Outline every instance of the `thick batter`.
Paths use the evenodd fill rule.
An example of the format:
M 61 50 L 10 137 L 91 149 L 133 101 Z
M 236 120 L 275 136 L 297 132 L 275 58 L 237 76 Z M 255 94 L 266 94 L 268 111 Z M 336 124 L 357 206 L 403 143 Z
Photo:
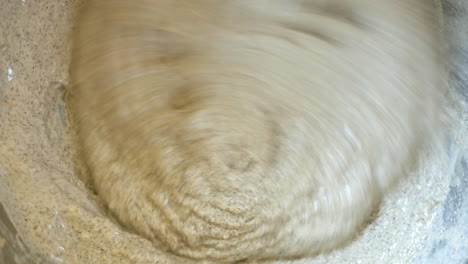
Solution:
M 237 1 L 113 0 L 87 2 L 78 20 L 72 60 L 72 103 L 79 130 L 83 156 L 90 169 L 94 184 L 107 209 L 125 226 L 163 248 L 185 257 L 221 261 L 309 256 L 336 248 L 354 237 L 378 206 L 382 196 L 396 180 L 408 173 L 426 143 L 440 140 L 442 94 L 444 85 L 437 14 L 427 0 L 297 1 Z

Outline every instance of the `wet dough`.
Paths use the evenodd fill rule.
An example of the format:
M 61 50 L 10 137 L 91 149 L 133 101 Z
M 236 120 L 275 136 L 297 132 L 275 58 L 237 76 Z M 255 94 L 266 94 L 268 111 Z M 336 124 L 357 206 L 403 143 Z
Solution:
M 440 135 L 443 80 L 436 14 L 428 1 L 420 0 L 291 1 L 147 0 L 87 1 L 76 26 L 72 68 L 72 105 L 78 126 L 83 155 L 90 170 L 96 190 L 110 212 L 126 227 L 154 242 L 156 246 L 186 257 L 219 261 L 313 255 L 342 245 L 355 235 L 378 205 L 383 195 L 399 177 L 404 176 L 425 144 Z

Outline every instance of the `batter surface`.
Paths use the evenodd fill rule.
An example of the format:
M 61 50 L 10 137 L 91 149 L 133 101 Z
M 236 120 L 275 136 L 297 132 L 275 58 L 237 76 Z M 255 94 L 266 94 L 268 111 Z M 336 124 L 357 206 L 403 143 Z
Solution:
M 84 159 L 89 168 L 96 191 L 110 213 L 123 225 L 160 248 L 188 258 L 219 261 L 312 256 L 336 248 L 350 241 L 365 225 L 385 194 L 397 179 L 409 173 L 427 142 L 440 142 L 442 122 L 442 100 L 445 84 L 436 8 L 424 0 L 294 1 L 235 1 L 114 0 L 87 2 L 77 21 L 73 48 L 70 97 Z

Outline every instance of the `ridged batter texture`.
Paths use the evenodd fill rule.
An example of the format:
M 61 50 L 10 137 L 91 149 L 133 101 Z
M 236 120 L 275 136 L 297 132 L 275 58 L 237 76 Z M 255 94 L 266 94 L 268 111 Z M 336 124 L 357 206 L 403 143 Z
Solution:
M 189 258 L 225 262 L 247 259 L 282 258 L 309 256 L 333 249 L 349 241 L 362 228 L 386 192 L 398 178 L 406 175 L 427 143 L 439 141 L 441 132 L 444 78 L 437 15 L 432 2 L 427 0 L 88 0 L 75 26 L 72 72 L 71 101 L 78 128 L 83 156 L 89 168 L 96 191 L 110 213 L 125 227 L 154 242 L 155 246 Z

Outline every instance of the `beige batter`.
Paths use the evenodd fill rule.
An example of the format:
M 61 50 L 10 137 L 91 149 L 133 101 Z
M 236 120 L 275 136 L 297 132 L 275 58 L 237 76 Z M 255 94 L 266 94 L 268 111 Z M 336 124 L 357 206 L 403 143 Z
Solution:
M 195 1 L 159 0 L 155 1 L 97 0 L 88 2 L 78 19 L 72 58 L 70 100 L 78 127 L 79 142 L 99 197 L 103 199 L 106 208 L 124 225 L 162 248 L 185 257 L 223 262 L 251 259 L 296 258 L 329 251 L 349 241 L 359 230 L 377 207 L 382 197 L 396 179 L 408 173 L 426 143 L 440 141 L 444 79 L 436 8 L 423 0 L 295 1 L 227 1 L 211 0 Z
M 246 10 L 242 19 L 227 16 L 226 21 L 244 21 L 226 29 L 239 31 L 239 37 L 226 34 L 223 23 L 215 23 L 221 29 L 203 30 L 207 35 L 194 34 L 194 24 L 173 19 L 174 28 L 185 32 L 185 36 L 196 36 L 193 47 L 188 45 L 189 55 L 184 54 L 187 40 L 167 37 L 168 43 L 157 43 L 164 49 L 164 44 L 176 53 L 174 58 L 158 58 L 156 66 L 168 67 L 196 79 L 195 83 L 205 84 L 204 74 L 234 71 L 220 78 L 239 88 L 234 92 L 220 82 L 203 89 L 179 84 L 178 78 L 168 78 L 177 89 L 173 92 L 158 88 L 141 98 L 140 91 L 128 90 L 134 83 L 121 85 L 130 78 L 119 71 L 139 72 L 145 64 L 121 64 L 130 53 L 122 53 L 100 68 L 83 68 L 83 80 L 122 88 L 107 98 L 104 85 L 83 95 L 72 88 L 70 100 L 90 96 L 77 107 L 83 133 L 97 133 L 98 137 L 82 138 L 94 181 L 83 181 L 91 186 L 95 181 L 97 191 L 119 220 L 143 236 L 133 235 L 108 218 L 78 176 L 71 141 L 73 135 L 64 110 L 63 97 L 68 81 L 63 65 L 68 65 L 69 43 L 65 42 L 73 16 L 63 11 L 77 8 L 70 4 L 69 9 L 56 4 L 41 4 L 46 12 L 35 18 L 34 4 L 24 3 L 24 9 L 10 7 L 23 19 L 8 21 L 7 38 L 20 40 L 33 32 L 43 36 L 32 42 L 2 47 L 9 54 L 4 88 L 1 92 L 1 140 L 5 143 L 0 149 L 2 163 L 0 202 L 12 220 L 13 236 L 38 259 L 39 252 L 58 263 L 181 263 L 190 261 L 162 252 L 145 238 L 170 240 L 169 249 L 188 256 L 217 259 L 232 259 L 312 254 L 348 239 L 369 215 L 395 175 L 406 174 L 403 168 L 410 151 L 419 152 L 419 140 L 425 140 L 437 125 L 440 109 L 438 88 L 443 87 L 438 78 L 436 30 L 426 27 L 431 16 L 418 4 L 426 1 L 397 1 L 366 6 L 377 11 L 368 17 L 356 16 L 366 22 L 396 19 L 393 14 L 399 14 L 397 35 L 388 24 L 371 24 L 387 30 L 362 31 L 356 40 L 347 28 L 336 27 L 336 32 L 318 32 L 319 39 L 310 40 L 300 19 L 287 17 L 296 7 L 277 0 L 271 9 Z M 385 203 L 382 212 L 357 240 L 342 250 L 305 262 L 348 263 L 376 263 L 388 254 L 393 258 L 418 246 L 413 237 L 401 237 L 424 229 L 425 218 L 443 195 L 447 185 L 434 185 L 444 168 L 438 163 L 421 171 L 422 178 L 414 176 Z M 152 221 L 148 232 L 141 220 L 127 217 L 157 212 L 134 208 L 124 201 L 137 200 L 145 207 L 165 201 L 163 191 L 179 205 L 186 205 L 200 214 L 206 212 L 215 220 L 235 227 L 234 232 L 245 227 L 239 219 L 227 218 L 201 203 L 193 203 L 181 194 L 186 193 L 208 199 L 213 195 L 217 207 L 250 215 L 258 236 L 249 245 L 218 233 L 210 234 L 234 246 L 212 250 L 197 245 L 204 240 L 211 222 L 191 218 L 182 211 L 176 212 L 185 218 L 187 225 L 200 225 L 199 233 L 184 229 L 184 225 L 162 220 L 158 224 L 173 226 L 167 233 Z M 177 145 L 171 146 L 177 138 L 203 137 L 195 148 L 194 156 L 220 167 L 209 167 L 206 171 L 233 170 L 233 176 L 226 179 L 215 173 L 210 179 L 208 189 L 203 184 L 204 174 L 184 173 L 175 178 L 148 178 L 148 173 L 159 170 L 177 175 L 175 168 L 159 151 L 174 149 L 174 159 L 181 159 Z M 122 175 L 126 185 L 116 186 L 95 171 L 111 169 L 98 159 L 113 160 L 105 150 L 109 140 L 119 140 L 110 144 L 130 154 L 120 163 L 138 172 Z M 293 41 L 259 36 L 243 31 L 254 30 L 249 23 L 254 18 L 264 22 L 279 19 L 293 34 Z M 397 210 L 407 210 L 408 191 L 413 199 L 429 199 L 433 206 L 410 209 L 423 226 L 411 226 L 397 234 L 386 232 L 386 227 L 403 222 L 412 223 L 411 215 L 401 216 Z M 166 100 L 154 105 L 145 104 L 146 111 L 163 110 L 162 122 L 149 127 L 147 119 L 123 121 L 152 96 L 169 99 L 172 108 L 165 105 Z M 105 11 L 101 17 L 109 19 L 127 14 L 146 25 L 148 18 L 130 12 L 147 12 L 150 6 L 133 4 L 128 8 Z M 357 157 L 367 170 L 379 173 L 341 173 L 335 162 L 337 153 L 342 153 L 343 165 Z M 90 34 L 101 41 L 88 46 L 119 51 L 127 42 L 119 43 L 105 34 Z M 251 78 L 233 78 L 237 68 L 257 76 L 267 76 L 261 84 Z M 252 57 L 242 56 L 246 45 L 260 46 L 260 52 Z M 159 132 L 152 139 L 149 135 L 160 129 L 160 125 L 169 131 L 181 131 L 179 137 Z M 107 53 L 87 53 L 84 47 L 83 64 Z M 225 194 L 231 192 L 246 200 L 240 205 L 230 201 Z M 339 48 L 325 47 L 323 40 L 336 42 L 349 52 L 339 53 Z M 288 48 L 293 49 L 298 62 L 287 62 L 285 55 Z M 381 67 L 381 59 L 393 65 L 392 72 L 398 78 L 388 78 L 388 67 Z M 138 31 L 129 30 L 129 35 L 136 34 L 136 45 L 153 39 L 143 39 Z M 214 5 L 198 5 L 199 11 L 205 14 L 219 14 L 207 8 Z M 316 198 L 307 196 L 321 186 L 325 195 Z M 260 23 L 259 28 L 274 36 L 278 31 Z M 334 55 L 320 61 L 305 60 L 312 56 Z M 108 121 L 94 126 L 90 119 L 103 117 Z M 217 61 L 228 50 L 239 51 L 238 56 L 227 56 Z M 155 201 L 146 202 L 137 198 L 155 194 Z M 329 92 L 304 85 L 314 81 Z M 326 123 L 321 127 L 309 127 L 310 120 Z M 302 45 L 319 45 L 320 49 L 310 52 Z M 169 145 L 158 145 L 158 139 L 166 135 Z M 303 75 L 303 68 L 315 67 L 318 71 Z M 320 161 L 318 166 L 307 161 L 311 154 Z M 156 9 L 164 19 L 171 9 Z M 407 252 L 403 263 L 410 263 L 414 255 Z M 186 18 L 183 8 L 171 16 Z M 332 71 L 318 65 L 344 66 Z M 57 24 L 54 35 L 50 35 L 48 26 Z M 392 44 L 383 49 L 372 41 Z M 312 94 L 320 98 L 311 109 Z M 364 105 L 366 96 L 378 104 Z M 350 195 L 342 199 L 340 195 L 346 195 L 346 184 L 350 185 Z M 141 83 L 161 82 L 141 77 Z M 189 156 L 182 156 L 191 164 L 199 164 Z M 266 54 L 269 47 L 279 48 L 271 51 L 277 58 Z M 30 31 L 28 26 L 14 24 L 42 25 Z M 229 105 L 230 110 L 218 106 L 217 101 Z M 119 35 L 104 27 L 100 32 Z M 417 190 L 418 183 L 425 183 L 425 190 Z M 366 105 L 361 114 L 354 106 Z M 294 88 L 283 90 L 282 81 Z M 196 66 L 187 69 L 184 59 Z M 263 242 L 270 246 L 270 250 L 262 250 Z M 265 178 L 265 171 L 272 171 L 273 176 Z M 244 204 L 252 205 L 247 211 L 241 209 Z M 265 92 L 264 81 L 273 92 Z M 423 155 L 422 160 L 430 163 L 432 159 Z M 247 158 L 256 160 L 250 168 Z M 318 220 L 320 228 L 309 225 Z M 363 38 L 370 47 L 361 47 Z M 328 75 L 331 82 L 319 81 Z M 392 139 L 400 143 L 386 142 L 381 139 Z M 406 22 L 417 29 L 404 28 Z M 323 242 L 302 247 L 307 242 Z M 322 7 L 307 6 L 320 12 Z M 414 75 L 404 76 L 405 71 L 412 71 Z M 220 190 L 218 194 L 209 193 L 211 189 Z M 183 117 L 187 112 L 200 114 Z M 379 96 L 379 92 L 389 92 L 387 96 Z M 285 75 L 275 76 L 271 72 L 280 72 Z M 300 163 L 293 166 L 288 158 Z M 303 18 L 310 19 L 310 9 Z M 275 156 L 274 163 L 265 157 Z M 394 55 L 401 59 L 393 64 Z M 48 48 L 40 51 L 34 45 Z M 407 99 L 394 102 L 394 97 Z M 257 65 L 264 65 L 264 74 Z M 338 219 L 332 226 L 329 219 Z M 207 18 L 206 25 L 215 24 Z M 377 133 L 370 137 L 365 131 Z M 170 113 L 179 108 L 182 113 Z M 258 206 L 249 200 L 259 200 Z M 221 62 L 229 62 L 231 69 Z

